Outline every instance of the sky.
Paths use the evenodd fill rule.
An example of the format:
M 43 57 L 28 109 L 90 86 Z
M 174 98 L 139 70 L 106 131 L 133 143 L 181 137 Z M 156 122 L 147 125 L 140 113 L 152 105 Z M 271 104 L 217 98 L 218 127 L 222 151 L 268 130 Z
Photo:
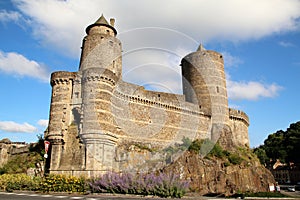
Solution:
M 51 96 L 50 73 L 57 71 L 78 71 L 82 40 L 85 35 L 85 28 L 96 21 L 103 13 L 106 19 L 116 18 L 115 28 L 119 31 L 117 37 L 122 41 L 123 55 L 123 80 L 142 85 L 148 89 L 182 94 L 180 63 L 182 57 L 196 50 L 200 43 L 207 49 L 222 53 L 224 58 L 229 100 L 229 107 L 245 111 L 250 118 L 249 135 L 251 148 L 263 143 L 269 134 L 286 129 L 292 123 L 299 121 L 300 79 L 300 0 L 166 0 L 162 1 L 156 0 L 54 0 L 0 0 L 0 139 L 7 138 L 13 141 L 36 142 L 38 134 L 43 134 L 48 122 Z

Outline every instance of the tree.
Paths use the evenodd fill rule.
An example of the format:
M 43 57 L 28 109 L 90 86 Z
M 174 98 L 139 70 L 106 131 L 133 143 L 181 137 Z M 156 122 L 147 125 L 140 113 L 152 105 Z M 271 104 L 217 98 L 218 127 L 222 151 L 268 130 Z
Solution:
M 254 149 L 254 152 L 258 157 L 262 163 L 263 164 L 267 164 L 266 158 L 275 161 L 278 159 L 282 162 L 289 163 L 289 162 L 300 163 L 300 157 L 298 156 L 300 149 L 300 121 L 295 123 L 290 124 L 289 128 L 286 131 L 280 130 L 274 133 L 269 135 L 267 139 L 264 141 L 264 145 L 262 145 L 259 147 Z
M 253 150 L 253 151 L 257 156 L 260 161 L 260 163 L 266 166 L 269 163 L 270 159 L 267 155 L 265 150 L 263 146 L 262 145 L 258 147 Z

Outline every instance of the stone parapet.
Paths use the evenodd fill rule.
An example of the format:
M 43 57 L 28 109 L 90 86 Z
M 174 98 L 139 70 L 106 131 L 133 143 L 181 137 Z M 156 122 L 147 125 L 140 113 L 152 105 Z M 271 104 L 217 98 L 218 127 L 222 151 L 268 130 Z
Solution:
M 58 84 L 62 83 L 60 84 L 66 83 L 70 80 L 71 80 L 75 79 L 77 72 L 58 71 L 57 72 L 53 72 L 51 75 L 51 82 L 50 80 L 51 86 Z
M 249 126 L 249 124 L 250 124 L 248 115 L 244 112 L 243 111 L 230 108 L 229 109 L 229 113 L 230 119 L 244 121 L 242 122 L 246 123 L 247 126 Z

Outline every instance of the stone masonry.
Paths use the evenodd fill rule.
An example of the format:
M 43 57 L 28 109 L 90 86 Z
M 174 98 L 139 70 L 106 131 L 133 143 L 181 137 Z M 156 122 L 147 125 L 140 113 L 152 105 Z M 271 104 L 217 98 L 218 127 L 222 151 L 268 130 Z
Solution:
M 201 44 L 196 52 L 191 53 L 183 58 L 181 62 L 182 71 L 183 95 L 145 90 L 142 86 L 122 81 L 122 49 L 121 42 L 116 38 L 117 32 L 114 26 L 115 20 L 111 19 L 109 23 L 102 15 L 97 21 L 86 28 L 86 35 L 83 40 L 79 70 L 75 72 L 60 71 L 52 73 L 51 80 L 52 90 L 49 125 L 44 138 L 50 142 L 49 156 L 46 163 L 50 173 L 63 173 L 77 175 L 95 176 L 109 170 L 123 171 L 131 167 L 134 168 L 133 162 L 138 162 L 124 146 L 129 145 L 129 149 L 135 148 L 131 144 L 138 144 L 148 148 L 162 149 L 172 144 L 181 142 L 183 137 L 187 137 L 191 139 L 203 139 L 208 138 L 216 142 L 221 136 L 224 142 L 229 141 L 236 146 L 249 146 L 248 132 L 249 120 L 247 115 L 241 111 L 228 108 L 228 102 L 223 58 L 220 53 L 204 49 Z M 148 158 L 153 159 L 145 152 L 140 152 L 143 156 L 140 162 Z M 229 130 L 230 136 L 226 137 L 220 133 Z

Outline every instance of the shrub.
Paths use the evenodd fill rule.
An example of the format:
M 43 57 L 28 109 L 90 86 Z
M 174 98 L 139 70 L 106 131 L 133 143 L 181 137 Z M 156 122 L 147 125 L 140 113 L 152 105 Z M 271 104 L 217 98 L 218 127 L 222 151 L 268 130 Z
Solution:
M 250 193 L 248 192 L 242 195 L 245 197 L 268 197 L 266 198 L 274 197 L 272 198 L 277 197 L 289 197 L 279 192 L 264 192 Z
M 211 150 L 208 155 L 210 156 L 214 156 L 219 158 L 223 158 L 225 155 L 226 157 L 227 151 L 223 150 L 223 148 L 217 143 L 216 143 Z
M 81 177 L 77 177 L 69 176 L 58 174 L 50 174 L 50 175 L 44 178 L 40 185 L 41 191 L 44 192 L 65 192 L 72 193 L 76 192 L 83 193 L 86 191 L 86 182 L 85 178 Z
M 9 191 L 18 190 L 24 190 L 35 191 L 39 190 L 39 186 L 41 181 L 41 178 L 37 177 L 31 177 L 24 174 L 4 174 L 0 176 L 0 189 L 3 190 Z
M 203 143 L 203 140 L 195 139 L 197 140 L 194 140 L 191 144 L 188 149 L 189 151 L 198 153 L 200 151 L 202 143 Z
M 178 198 L 182 197 L 185 193 L 188 187 L 188 183 L 180 180 L 178 176 L 167 174 L 160 173 L 158 174 L 150 173 L 152 174 L 139 174 L 134 176 L 130 173 L 126 173 L 120 174 L 111 172 L 93 180 L 88 184 L 92 192 L 97 193 L 118 193 L 127 194 L 150 195 L 154 195 L 162 197 L 174 197 Z
M 243 159 L 236 153 L 233 153 L 229 155 L 228 158 L 229 162 L 234 165 L 240 165 L 242 163 Z

